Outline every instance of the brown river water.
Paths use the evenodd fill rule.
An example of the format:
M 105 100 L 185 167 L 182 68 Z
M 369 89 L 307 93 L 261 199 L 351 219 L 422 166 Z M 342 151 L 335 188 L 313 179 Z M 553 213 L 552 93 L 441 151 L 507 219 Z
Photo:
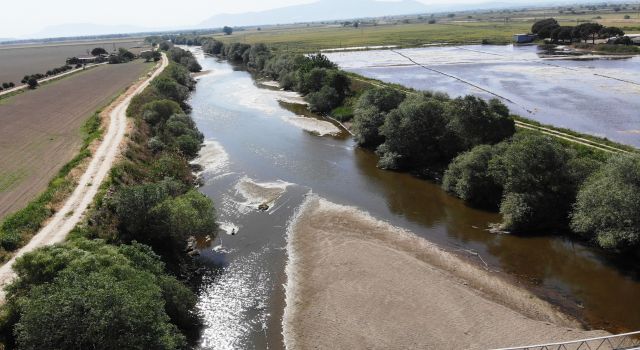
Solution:
M 411 231 L 472 262 L 499 272 L 574 316 L 592 328 L 603 328 L 616 332 L 640 329 L 640 282 L 637 269 L 632 262 L 619 262 L 613 257 L 568 238 L 541 234 L 537 236 L 499 235 L 488 232 L 490 224 L 501 220 L 498 214 L 473 209 L 441 190 L 438 185 L 403 174 L 376 169 L 376 155 L 356 147 L 348 132 L 321 120 L 300 118 L 300 109 L 278 101 L 296 102 L 296 95 L 255 83 L 250 74 L 193 49 L 204 69 L 212 72 L 201 77 L 190 101 L 193 118 L 208 141 L 198 162 L 204 166 L 202 191 L 215 201 L 222 230 L 216 240 L 200 242 L 202 260 L 207 267 L 199 293 L 199 308 L 205 320 L 200 349 L 283 349 L 281 322 L 284 304 L 287 226 L 308 193 L 314 193 L 332 202 L 359 208 L 394 225 Z M 267 212 L 260 211 L 256 208 L 265 201 L 270 207 Z

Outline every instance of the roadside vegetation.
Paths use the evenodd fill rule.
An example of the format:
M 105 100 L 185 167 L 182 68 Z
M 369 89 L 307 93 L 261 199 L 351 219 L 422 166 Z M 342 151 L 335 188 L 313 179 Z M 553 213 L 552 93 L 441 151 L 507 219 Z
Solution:
M 214 236 L 217 229 L 212 201 L 194 189 L 196 181 L 188 162 L 198 154 L 203 138 L 186 112 L 190 109 L 186 101 L 195 84 L 187 68 L 179 62 L 171 61 L 170 65 L 140 94 L 133 99 L 127 112 L 134 125 L 124 157 L 111 171 L 108 181 L 103 184 L 85 223 L 78 226 L 65 243 L 37 250 L 18 259 L 15 270 L 19 278 L 9 287 L 5 305 L 2 309 L 1 335 L 6 348 L 34 349 L 39 348 L 73 349 L 84 348 L 178 349 L 189 348 L 198 337 L 201 321 L 195 308 L 196 296 L 187 285 L 197 266 L 187 253 L 188 242 L 193 236 L 207 235 Z M 178 53 L 188 58 L 188 52 Z
M 220 41 L 199 39 L 204 51 L 243 65 L 258 75 L 277 80 L 282 88 L 300 92 L 309 103 L 309 108 L 317 113 L 332 115 L 350 123 L 358 145 L 374 150 L 379 157 L 378 166 L 383 169 L 411 172 L 417 176 L 441 181 L 445 190 L 465 200 L 471 205 L 501 212 L 503 220 L 496 229 L 526 234 L 542 231 L 578 235 L 604 248 L 635 253 L 640 245 L 640 224 L 631 210 L 617 211 L 618 219 L 612 220 L 606 215 L 622 203 L 601 200 L 586 202 L 598 178 L 612 178 L 601 174 L 604 169 L 617 169 L 619 181 L 607 183 L 612 191 L 630 191 L 630 198 L 640 194 L 640 189 L 632 177 L 611 164 L 636 164 L 640 156 L 635 152 L 616 155 L 567 142 L 530 130 L 516 131 L 515 116 L 510 115 L 506 106 L 496 99 L 487 101 L 471 96 L 453 99 L 444 94 L 427 92 L 411 93 L 392 88 L 360 87 L 321 54 L 307 55 L 272 50 L 264 44 L 251 45 L 238 43 L 226 44 Z M 640 175 L 640 170 L 630 165 L 624 169 Z

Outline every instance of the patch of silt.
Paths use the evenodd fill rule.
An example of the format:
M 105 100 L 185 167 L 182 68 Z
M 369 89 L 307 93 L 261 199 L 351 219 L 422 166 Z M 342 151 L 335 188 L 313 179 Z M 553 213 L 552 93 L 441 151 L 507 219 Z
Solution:
M 459 338 L 454 343 L 466 348 L 479 346 L 504 345 L 560 339 L 567 340 L 594 334 L 580 331 L 578 323 L 556 310 L 551 305 L 503 279 L 499 275 L 468 262 L 407 231 L 377 219 L 354 207 L 338 205 L 311 194 L 299 209 L 288 226 L 286 304 L 283 320 L 283 332 L 287 348 L 294 349 L 311 347 L 318 348 L 339 347 L 361 346 L 365 349 L 369 344 L 376 348 L 394 347 L 442 346 L 442 337 Z

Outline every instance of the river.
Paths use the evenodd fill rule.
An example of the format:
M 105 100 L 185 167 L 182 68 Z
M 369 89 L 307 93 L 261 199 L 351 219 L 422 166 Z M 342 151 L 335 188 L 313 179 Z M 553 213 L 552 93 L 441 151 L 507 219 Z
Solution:
M 339 204 L 357 207 L 392 224 L 409 230 L 477 264 L 487 263 L 491 269 L 499 271 L 592 326 L 616 331 L 640 329 L 640 285 L 637 274 L 598 251 L 584 246 L 567 238 L 551 236 L 522 237 L 517 235 L 498 235 L 488 232 L 489 225 L 501 220 L 497 214 L 473 209 L 443 191 L 435 184 L 404 174 L 376 169 L 376 155 L 356 147 L 348 132 L 311 116 L 300 117 L 301 109 L 278 101 L 296 102 L 296 95 L 256 83 L 248 73 L 193 49 L 207 74 L 201 77 L 190 101 L 193 117 L 207 141 L 199 163 L 204 165 L 202 192 L 214 200 L 222 230 L 214 242 L 200 241 L 201 259 L 207 267 L 199 293 L 198 306 L 204 317 L 205 325 L 200 345 L 201 349 L 283 349 L 281 321 L 284 305 L 287 225 L 307 194 L 313 193 Z M 319 127 L 322 134 L 338 131 L 324 136 L 306 130 Z M 267 211 L 258 211 L 258 206 L 265 202 L 270 205 Z
M 633 146 L 640 147 L 640 60 L 640 56 L 614 59 L 590 55 L 577 56 L 562 54 L 551 54 L 539 50 L 536 46 L 488 45 L 430 47 L 398 50 L 381 50 L 325 53 L 330 59 L 344 69 L 364 76 L 421 90 L 431 90 L 445 92 L 454 97 L 471 94 L 486 98 L 499 98 L 509 107 L 512 113 L 543 123 L 602 137 Z

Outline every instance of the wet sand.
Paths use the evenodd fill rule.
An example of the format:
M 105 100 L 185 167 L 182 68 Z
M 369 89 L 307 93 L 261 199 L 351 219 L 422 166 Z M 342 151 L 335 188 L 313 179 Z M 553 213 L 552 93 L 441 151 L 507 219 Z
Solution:
M 411 348 L 440 349 L 485 349 L 588 338 L 608 334 L 601 331 L 582 331 L 577 323 L 534 295 L 505 281 L 495 273 L 487 271 L 463 260 L 408 232 L 392 226 L 352 207 L 340 206 L 311 195 L 298 212 L 288 229 L 288 247 L 289 260 L 287 266 L 286 306 L 283 322 L 283 332 L 288 349 L 330 349 L 339 348 L 362 349 Z

